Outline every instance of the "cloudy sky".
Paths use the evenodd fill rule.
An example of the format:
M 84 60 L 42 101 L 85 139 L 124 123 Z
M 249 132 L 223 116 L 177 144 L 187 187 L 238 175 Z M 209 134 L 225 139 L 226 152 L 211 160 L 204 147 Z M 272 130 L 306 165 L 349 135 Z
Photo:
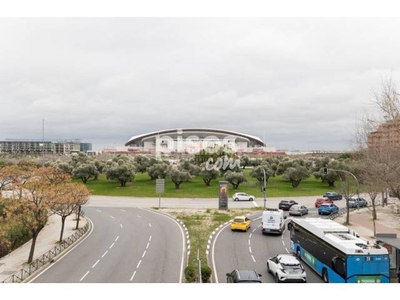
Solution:
M 400 81 L 400 40 L 397 32 L 400 27 L 400 18 L 270 17 L 115 17 L 54 18 L 2 17 L 0 21 L 0 86 L 1 120 L 0 139 L 41 139 L 44 131 L 45 140 L 76 139 L 92 143 L 94 150 L 100 151 L 104 148 L 122 146 L 134 135 L 165 129 L 193 127 L 221 128 L 258 136 L 271 148 L 293 150 L 351 150 L 356 127 L 366 110 L 373 109 L 374 92 L 381 89 L 383 79 L 391 76 L 395 83 Z

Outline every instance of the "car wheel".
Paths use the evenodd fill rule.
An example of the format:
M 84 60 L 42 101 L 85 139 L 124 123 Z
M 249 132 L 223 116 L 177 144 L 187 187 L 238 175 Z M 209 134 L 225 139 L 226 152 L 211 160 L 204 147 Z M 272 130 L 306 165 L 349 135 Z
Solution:
M 277 273 L 275 275 L 275 281 L 276 283 L 280 283 L 279 277 Z
M 235 197 L 234 201 L 238 201 L 240 199 L 236 198 Z
M 328 277 L 327 270 L 325 269 L 323 269 L 322 277 L 324 282 L 327 283 L 329 283 L 329 279 Z
M 267 261 L 267 272 L 270 273 L 271 273 L 270 266 L 269 268 L 269 264 Z
M 249 198 L 249 201 L 253 201 L 253 198 Z

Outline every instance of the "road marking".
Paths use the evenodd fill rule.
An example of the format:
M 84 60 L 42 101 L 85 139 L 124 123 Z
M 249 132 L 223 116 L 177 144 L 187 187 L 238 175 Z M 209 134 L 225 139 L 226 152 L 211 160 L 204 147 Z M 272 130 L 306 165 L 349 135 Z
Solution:
M 136 271 L 135 271 L 130 279 L 130 281 L 132 281 L 136 273 Z
M 108 253 L 108 249 L 102 256 L 102 258 Z
M 113 247 L 115 243 L 114 244 L 113 242 L 109 248 L 110 249 Z
M 100 213 L 103 211 L 99 210 L 95 210 Z
M 98 261 L 91 267 L 93 268 L 98 264 L 100 260 L 96 260 Z
M 142 256 L 142 258 L 144 258 L 146 254 L 146 252 L 145 250 Z
M 142 261 L 141 259 L 138 263 L 136 268 L 138 269 Z
M 122 212 L 126 212 L 126 210 L 122 209 L 121 210 Z
M 252 258 L 255 263 L 256 261 L 253 255 L 251 255 Z
M 109 216 L 113 219 L 115 219 L 115 217 L 113 216 Z
M 82 281 L 89 273 L 89 271 L 85 272 L 87 273 L 79 280 Z
M 115 242 L 117 242 L 119 238 L 119 236 L 117 236 L 117 239 L 116 237 Z
M 149 223 L 149 227 L 152 227 L 151 223 Z
M 123 228 L 123 224 L 120 224 L 120 227 Z
M 149 241 L 146 247 L 146 249 L 148 249 L 150 245 L 150 243 Z

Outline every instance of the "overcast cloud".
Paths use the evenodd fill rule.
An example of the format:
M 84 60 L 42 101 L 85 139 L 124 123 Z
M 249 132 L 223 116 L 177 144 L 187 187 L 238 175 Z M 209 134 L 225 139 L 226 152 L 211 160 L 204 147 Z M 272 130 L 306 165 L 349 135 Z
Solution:
M 0 140 L 10 139 L 42 139 L 43 118 L 45 140 L 78 139 L 93 144 L 93 149 L 99 151 L 109 147 L 123 146 L 132 136 L 152 131 L 175 128 L 198 127 L 227 129 L 261 137 L 269 147 L 292 150 L 351 150 L 357 123 L 372 106 L 373 91 L 380 91 L 383 78 L 391 76 L 394 82 L 400 81 L 400 40 L 397 33 L 400 23 L 398 18 L 146 18 L 0 18 L 0 86 L 1 120 Z

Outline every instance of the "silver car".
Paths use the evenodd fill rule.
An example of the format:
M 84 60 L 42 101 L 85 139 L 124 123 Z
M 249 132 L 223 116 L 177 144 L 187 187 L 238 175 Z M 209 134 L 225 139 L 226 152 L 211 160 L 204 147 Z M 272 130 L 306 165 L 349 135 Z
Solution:
M 302 216 L 306 214 L 308 214 L 308 209 L 307 207 L 303 205 L 295 204 L 296 205 L 292 205 L 289 209 L 289 215 L 294 216 Z
M 303 267 L 295 256 L 290 254 L 278 254 L 278 255 L 271 257 L 267 260 L 267 272 L 273 275 L 275 280 L 277 283 L 284 282 L 294 282 L 307 283 L 307 277 L 306 272 Z

